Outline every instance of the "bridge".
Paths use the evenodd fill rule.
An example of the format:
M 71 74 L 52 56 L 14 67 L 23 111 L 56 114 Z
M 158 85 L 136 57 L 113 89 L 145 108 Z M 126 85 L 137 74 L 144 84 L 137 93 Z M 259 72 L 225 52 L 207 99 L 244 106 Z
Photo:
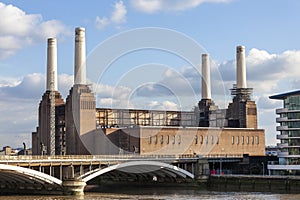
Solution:
M 1 191 L 15 192 L 24 193 L 28 192 L 33 193 L 40 193 L 55 194 L 59 193 L 76 195 L 83 194 L 86 184 L 95 181 L 100 178 L 104 177 L 109 180 L 139 180 L 164 181 L 168 180 L 173 182 L 179 180 L 195 180 L 207 174 L 207 161 L 197 156 L 177 155 L 133 155 L 79 155 L 57 156 L 0 156 L 0 185 Z

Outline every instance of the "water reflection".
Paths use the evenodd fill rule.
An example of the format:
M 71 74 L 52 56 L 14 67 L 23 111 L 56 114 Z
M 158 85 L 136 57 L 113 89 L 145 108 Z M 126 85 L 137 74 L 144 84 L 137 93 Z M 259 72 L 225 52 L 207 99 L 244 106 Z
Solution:
M 192 189 L 168 188 L 161 187 L 159 188 L 115 188 L 110 191 L 106 190 L 101 192 L 86 192 L 84 196 L 74 197 L 76 196 L 0 196 L 0 200 L 74 200 L 101 200 L 137 200 L 185 200 L 208 199 L 219 200 L 219 199 L 226 200 L 233 199 L 264 200 L 296 199 L 300 199 L 300 194 L 278 194 L 255 192 L 222 192 L 202 190 L 197 189 L 193 188 Z

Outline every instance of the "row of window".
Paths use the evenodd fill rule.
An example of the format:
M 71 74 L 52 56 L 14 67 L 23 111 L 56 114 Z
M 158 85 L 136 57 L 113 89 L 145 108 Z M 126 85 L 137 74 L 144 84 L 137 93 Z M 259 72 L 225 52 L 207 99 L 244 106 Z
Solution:
M 248 136 L 244 137 L 246 136 L 232 136 L 232 145 L 236 143 L 237 144 L 251 144 L 249 143 L 254 144 L 259 144 L 259 137 L 257 136 L 253 137 L 255 136 L 251 136 L 251 138 L 250 137 Z M 250 138 L 251 140 L 250 142 Z
M 300 122 L 298 121 L 294 121 L 290 122 L 283 122 L 282 121 L 281 126 L 288 126 L 290 128 L 299 128 L 300 126 Z
M 171 142 L 173 144 L 175 144 L 175 139 L 176 141 L 175 134 L 174 136 L 173 134 L 170 139 L 170 137 L 169 135 L 165 136 L 165 139 L 163 135 L 161 135 L 159 139 L 160 144 L 163 144 L 164 142 L 164 138 L 167 145 L 168 143 L 169 145 L 170 141 L 171 138 Z M 157 144 L 158 142 L 158 137 L 156 134 L 155 136 L 151 137 L 153 136 L 149 136 L 148 139 L 148 144 L 151 144 L 152 142 L 152 137 L 154 141 L 153 140 L 154 144 Z M 177 135 L 177 143 L 180 144 L 181 142 L 181 136 L 179 135 Z
M 88 101 L 82 100 L 84 101 L 80 101 L 80 108 L 83 109 L 91 109 L 89 110 L 94 109 L 95 109 L 95 102 L 93 101 Z
M 217 136 L 205 136 L 205 144 L 208 144 L 209 142 L 209 138 L 212 145 L 213 143 L 214 145 L 214 141 L 216 144 L 219 144 L 219 137 Z M 201 134 L 198 140 L 198 136 L 196 135 L 194 139 L 195 144 L 198 144 L 199 141 L 201 145 L 202 143 L 203 145 L 204 139 L 204 138 Z
M 176 136 L 174 135 L 171 136 L 167 135 L 164 137 L 164 135 L 160 135 L 159 138 L 156 134 L 155 136 L 149 136 L 148 139 L 148 144 L 151 144 L 152 142 L 155 144 L 159 144 L 157 143 L 163 144 L 165 141 L 166 143 L 167 144 L 172 143 L 170 144 L 175 144 L 177 140 L 177 143 L 178 144 L 182 143 L 181 142 L 181 135 L 177 135 L 177 139 L 176 140 Z M 232 145 L 237 144 L 250 144 L 254 145 L 255 144 L 259 144 L 259 137 L 257 136 L 232 136 Z M 211 135 L 212 136 L 205 136 L 204 138 L 201 134 L 199 138 L 197 135 L 195 135 L 194 140 L 194 144 L 199 144 L 197 143 L 204 144 L 202 143 L 209 144 L 219 144 L 219 138 L 220 137 Z
M 159 142 L 161 144 L 163 144 L 165 139 L 166 144 L 170 144 L 168 143 L 175 144 L 176 142 L 176 136 L 174 135 L 171 136 L 167 135 L 164 138 L 164 135 L 160 135 L 159 138 L 156 134 L 155 136 L 149 136 L 148 139 L 148 144 L 151 144 L 152 142 L 155 144 L 157 144 Z M 207 136 L 203 137 L 202 135 L 198 138 L 197 134 L 194 138 L 194 143 L 197 144 L 199 143 L 202 144 L 205 142 L 205 144 L 209 144 L 209 142 L 212 144 L 217 143 L 215 144 L 219 144 L 219 137 L 217 136 Z M 177 135 L 177 144 L 180 144 L 181 142 L 181 135 Z
M 284 135 L 288 135 L 290 137 L 300 137 L 300 130 L 291 130 L 287 131 L 281 131 L 281 134 Z

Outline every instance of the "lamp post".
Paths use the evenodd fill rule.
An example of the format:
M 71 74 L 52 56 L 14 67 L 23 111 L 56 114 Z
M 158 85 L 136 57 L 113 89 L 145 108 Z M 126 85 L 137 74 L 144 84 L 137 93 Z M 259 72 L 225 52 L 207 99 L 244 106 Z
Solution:
M 263 177 L 264 175 L 264 162 L 261 163 L 263 167 L 263 172 L 262 170 Z
M 220 175 L 222 175 L 222 157 L 220 160 Z
M 26 145 L 24 141 L 23 144 L 23 152 L 24 150 L 23 154 L 26 155 Z

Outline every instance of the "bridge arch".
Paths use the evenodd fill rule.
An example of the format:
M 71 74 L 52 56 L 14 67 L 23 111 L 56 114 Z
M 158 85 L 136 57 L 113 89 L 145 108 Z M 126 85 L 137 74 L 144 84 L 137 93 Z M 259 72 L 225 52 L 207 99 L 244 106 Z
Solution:
M 113 165 L 102 169 L 98 169 L 88 172 L 84 174 L 79 177 L 77 177 L 81 179 L 85 182 L 87 182 L 103 174 L 110 172 L 114 170 L 118 170 L 130 173 L 149 173 L 156 174 L 154 173 L 160 174 L 164 173 L 164 174 L 173 176 L 174 177 L 178 176 L 184 178 L 189 178 L 194 179 L 194 175 L 191 173 L 185 170 L 173 165 L 161 162 L 153 161 L 129 161 L 131 162 L 126 162 L 119 164 Z M 157 173 L 158 170 L 161 173 Z
M 2 181 L 11 182 L 17 181 L 25 183 L 32 182 L 37 182 L 43 184 L 62 186 L 62 182 L 61 180 L 47 174 L 31 169 L 17 166 L 2 164 L 0 164 L 0 177 Z

